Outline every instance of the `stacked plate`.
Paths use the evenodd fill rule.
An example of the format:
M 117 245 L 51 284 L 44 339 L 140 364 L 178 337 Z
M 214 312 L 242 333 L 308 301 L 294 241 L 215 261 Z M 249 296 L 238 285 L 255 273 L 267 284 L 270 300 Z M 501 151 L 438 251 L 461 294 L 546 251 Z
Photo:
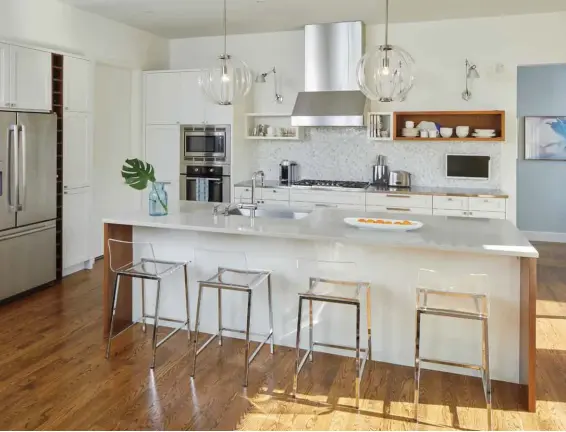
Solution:
M 475 129 L 473 136 L 477 138 L 492 138 L 496 136 L 495 131 L 496 130 L 490 129 Z
M 419 129 L 415 128 L 403 128 L 402 131 L 402 135 L 403 137 L 414 138 L 418 136 L 419 134 Z

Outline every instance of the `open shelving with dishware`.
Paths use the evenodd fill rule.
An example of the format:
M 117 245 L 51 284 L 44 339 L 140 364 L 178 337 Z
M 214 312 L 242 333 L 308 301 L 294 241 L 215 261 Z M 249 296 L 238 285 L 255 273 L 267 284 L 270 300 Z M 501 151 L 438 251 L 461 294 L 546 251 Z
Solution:
M 303 127 L 291 126 L 291 114 L 267 113 L 248 113 L 245 117 L 246 139 L 253 140 L 299 140 L 303 139 Z
M 416 111 L 412 112 L 393 112 L 393 140 L 416 141 L 505 141 L 505 111 Z M 452 136 L 425 137 L 417 136 L 403 136 L 403 130 L 407 122 L 414 124 L 415 129 L 422 122 L 430 122 L 435 123 L 438 127 L 452 129 Z M 459 136 L 455 133 L 457 127 L 465 127 L 469 128 L 468 136 Z M 476 134 L 477 130 L 493 130 L 493 134 Z
M 367 135 L 369 140 L 384 141 L 392 140 L 393 120 L 394 116 L 394 112 L 369 112 L 366 124 L 367 124 Z

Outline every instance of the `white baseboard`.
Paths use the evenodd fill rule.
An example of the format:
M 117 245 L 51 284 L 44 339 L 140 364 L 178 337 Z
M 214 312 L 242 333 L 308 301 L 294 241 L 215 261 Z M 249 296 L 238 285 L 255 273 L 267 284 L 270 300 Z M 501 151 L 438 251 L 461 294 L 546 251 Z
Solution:
M 81 263 L 63 269 L 63 277 L 65 277 L 80 271 L 85 270 L 92 270 L 94 262 L 94 260 L 91 260 Z
M 566 233 L 544 232 L 526 231 L 522 231 L 530 241 L 552 242 L 557 243 L 566 243 Z

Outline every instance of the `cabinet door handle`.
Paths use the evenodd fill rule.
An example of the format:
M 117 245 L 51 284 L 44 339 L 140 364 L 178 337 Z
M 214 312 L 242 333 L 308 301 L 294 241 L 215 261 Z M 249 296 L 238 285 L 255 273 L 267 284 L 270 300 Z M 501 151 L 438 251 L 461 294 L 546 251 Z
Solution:
M 386 210 L 391 211 L 409 212 L 411 212 L 411 209 L 406 208 L 388 207 L 387 206 Z
M 339 206 L 336 204 L 326 204 L 318 203 L 314 205 L 317 207 L 325 207 L 332 208 L 336 208 Z
M 10 107 L 12 105 L 9 103 L 5 103 L 6 108 L 7 107 Z
M 387 194 L 386 197 L 395 198 L 412 198 L 408 195 L 401 195 Z

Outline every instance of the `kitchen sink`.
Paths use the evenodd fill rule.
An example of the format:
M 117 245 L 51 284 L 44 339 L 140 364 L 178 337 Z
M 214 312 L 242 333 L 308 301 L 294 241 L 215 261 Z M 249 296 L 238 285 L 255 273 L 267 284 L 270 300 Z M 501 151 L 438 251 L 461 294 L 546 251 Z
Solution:
M 310 215 L 310 211 L 295 211 L 288 209 L 259 209 L 255 210 L 234 208 L 229 211 L 229 215 L 234 215 L 250 217 L 252 212 L 254 212 L 254 217 L 259 218 L 266 218 L 287 219 L 300 220 Z

